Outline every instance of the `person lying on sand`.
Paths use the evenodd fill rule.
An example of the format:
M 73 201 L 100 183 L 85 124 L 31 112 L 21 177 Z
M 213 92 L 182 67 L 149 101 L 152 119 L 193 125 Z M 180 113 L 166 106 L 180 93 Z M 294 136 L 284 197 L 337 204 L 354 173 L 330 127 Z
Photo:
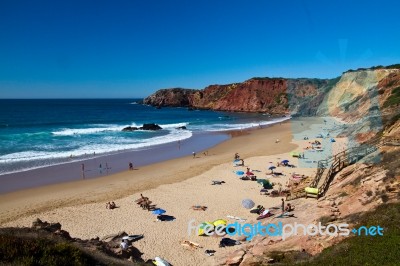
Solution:
M 181 245 L 186 246 L 192 249 L 202 248 L 199 244 L 186 240 L 184 240 L 180 242 Z
M 208 206 L 206 206 L 195 205 L 191 207 L 191 209 L 196 210 L 206 211 L 207 207 Z
M 226 182 L 224 181 L 220 181 L 215 180 L 211 181 L 214 182 L 210 185 L 220 185 Z

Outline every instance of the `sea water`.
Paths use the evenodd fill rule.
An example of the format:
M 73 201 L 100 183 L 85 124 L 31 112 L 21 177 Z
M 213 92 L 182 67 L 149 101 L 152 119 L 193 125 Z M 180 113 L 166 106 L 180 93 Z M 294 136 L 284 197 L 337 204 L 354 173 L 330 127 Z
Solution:
M 84 160 L 91 157 L 142 149 L 148 149 L 156 145 L 186 140 L 190 140 L 195 134 L 220 131 L 235 130 L 261 126 L 282 121 L 288 118 L 272 118 L 264 114 L 252 114 L 198 110 L 191 111 L 186 108 L 173 108 L 167 107 L 159 109 L 141 104 L 141 99 L 53 99 L 7 100 L 0 100 L 0 175 L 64 163 L 74 160 Z M 139 130 L 131 132 L 122 132 L 123 128 L 129 126 L 140 127 L 145 123 L 155 123 L 161 126 L 163 130 L 151 131 Z M 186 130 L 178 128 L 185 126 Z

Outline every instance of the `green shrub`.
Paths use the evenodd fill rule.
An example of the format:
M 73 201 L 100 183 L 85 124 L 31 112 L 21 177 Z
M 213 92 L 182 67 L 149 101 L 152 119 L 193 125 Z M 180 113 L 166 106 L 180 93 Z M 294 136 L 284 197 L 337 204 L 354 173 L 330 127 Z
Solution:
M 385 204 L 381 205 L 375 210 L 371 212 L 365 213 L 357 219 L 359 223 L 356 227 L 361 226 L 374 226 L 378 225 L 384 228 L 383 236 L 357 236 L 349 237 L 339 243 L 324 250 L 318 255 L 309 260 L 297 263 L 294 265 L 308 266 L 330 265 L 334 266 L 351 265 L 399 265 L 400 257 L 399 247 L 400 241 L 400 211 L 400 202 L 393 204 Z M 281 255 L 277 258 L 281 257 L 286 258 L 285 254 L 280 254 L 283 252 L 276 252 Z M 283 265 L 293 265 L 292 263 Z
M 95 261 L 76 247 L 68 243 L 57 243 L 47 239 L 37 238 L 23 238 L 12 235 L 0 235 L 0 263 L 19 265 L 93 265 Z

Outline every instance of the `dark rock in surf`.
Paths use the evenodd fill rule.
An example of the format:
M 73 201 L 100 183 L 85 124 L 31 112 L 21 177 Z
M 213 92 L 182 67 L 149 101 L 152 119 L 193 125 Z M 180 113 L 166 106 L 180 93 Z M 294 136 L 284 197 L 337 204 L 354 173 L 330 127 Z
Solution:
M 138 128 L 139 127 L 134 127 L 130 126 L 123 128 L 122 131 L 128 131 L 145 130 L 150 130 L 155 131 L 153 130 L 158 130 L 162 129 L 159 125 L 152 123 L 148 124 L 143 124 L 143 126 Z
M 134 131 L 139 129 L 137 127 L 133 127 L 130 126 L 123 128 L 122 131 Z
M 143 130 L 158 130 L 162 129 L 159 125 L 152 123 L 150 124 L 143 124 L 142 128 L 141 126 L 140 129 Z

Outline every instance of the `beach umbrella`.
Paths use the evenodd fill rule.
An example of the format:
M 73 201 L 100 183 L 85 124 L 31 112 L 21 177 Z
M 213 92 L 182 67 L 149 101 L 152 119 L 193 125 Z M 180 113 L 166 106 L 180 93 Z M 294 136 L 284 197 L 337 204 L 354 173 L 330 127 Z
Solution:
M 276 167 L 272 165 L 270 166 L 269 166 L 268 170 L 272 170 L 277 168 Z
M 284 164 L 289 162 L 289 160 L 283 160 L 282 163 L 284 163 Z
M 206 232 L 210 232 L 214 230 L 214 224 L 210 222 L 204 222 L 202 223 L 201 223 L 198 229 L 198 234 L 199 236 L 206 235 Z
M 242 206 L 247 209 L 250 209 L 254 207 L 255 205 L 255 203 L 250 199 L 245 199 L 243 200 L 242 201 Z
M 160 215 L 166 212 L 164 209 L 161 209 L 159 208 L 153 211 L 151 212 L 156 215 Z
M 215 227 L 221 226 L 225 226 L 226 228 L 227 222 L 227 221 L 222 219 L 218 219 L 214 221 L 213 224 Z
M 257 182 L 258 183 L 262 185 L 263 186 L 269 183 L 269 181 L 265 179 L 258 179 Z
M 244 175 L 244 171 L 236 171 L 236 173 L 235 171 L 236 175 L 240 176 Z

